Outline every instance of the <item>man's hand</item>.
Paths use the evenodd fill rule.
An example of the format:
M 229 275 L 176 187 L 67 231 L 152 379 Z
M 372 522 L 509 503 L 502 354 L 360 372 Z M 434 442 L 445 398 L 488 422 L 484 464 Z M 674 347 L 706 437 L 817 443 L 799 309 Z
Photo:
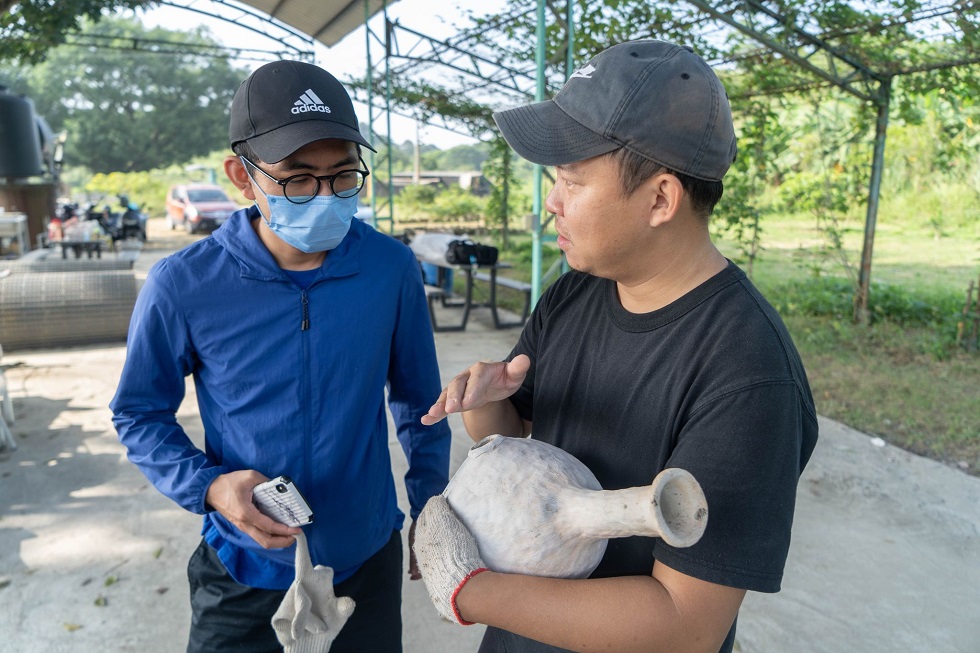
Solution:
M 215 478 L 209 487 L 206 496 L 207 504 L 220 513 L 239 529 L 251 537 L 265 549 L 289 547 L 294 541 L 294 536 L 302 531 L 298 528 L 290 527 L 275 521 L 258 510 L 252 499 L 252 491 L 255 486 L 269 479 L 255 470 L 242 470 L 221 475 Z
M 508 363 L 502 362 L 478 362 L 452 379 L 448 386 L 444 389 L 435 403 L 421 419 L 423 424 L 432 425 L 445 418 L 448 414 L 478 409 L 492 402 L 500 401 L 513 395 L 520 387 L 530 367 L 530 359 L 521 353 Z
M 472 535 L 455 514 L 444 496 L 438 495 L 429 500 L 417 520 L 418 527 L 414 546 L 422 576 L 431 599 L 441 615 L 449 620 L 462 625 L 473 625 L 460 615 L 455 599 L 466 583 L 477 574 L 488 570 L 480 556 L 478 547 Z

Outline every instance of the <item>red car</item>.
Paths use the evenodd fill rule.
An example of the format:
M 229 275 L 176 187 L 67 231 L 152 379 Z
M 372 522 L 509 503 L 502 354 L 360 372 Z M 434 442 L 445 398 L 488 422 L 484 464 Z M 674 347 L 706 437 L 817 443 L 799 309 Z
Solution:
M 167 195 L 166 204 L 167 223 L 171 230 L 181 225 L 188 233 L 193 234 L 202 231 L 210 231 L 220 226 L 232 213 L 240 208 L 238 204 L 232 201 L 220 186 L 209 184 L 193 183 L 172 186 Z

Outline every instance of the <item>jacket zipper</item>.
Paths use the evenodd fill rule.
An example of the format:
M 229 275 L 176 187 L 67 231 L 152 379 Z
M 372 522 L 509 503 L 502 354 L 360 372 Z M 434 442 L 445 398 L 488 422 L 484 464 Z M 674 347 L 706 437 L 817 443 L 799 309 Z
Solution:
M 309 317 L 309 310 L 308 306 L 309 302 L 307 293 L 304 289 L 301 294 L 302 312 L 302 316 L 301 331 L 308 330 L 310 322 Z
M 303 336 L 302 341 L 302 354 L 303 386 L 301 392 L 301 405 L 312 405 L 310 400 L 313 393 L 313 384 L 310 360 L 310 336 Z M 312 411 L 304 409 L 304 447 L 305 451 L 303 472 L 308 483 L 312 477 L 312 462 L 313 422 Z M 309 330 L 310 322 L 308 289 L 301 291 L 301 299 L 303 316 L 301 328 L 301 332 Z

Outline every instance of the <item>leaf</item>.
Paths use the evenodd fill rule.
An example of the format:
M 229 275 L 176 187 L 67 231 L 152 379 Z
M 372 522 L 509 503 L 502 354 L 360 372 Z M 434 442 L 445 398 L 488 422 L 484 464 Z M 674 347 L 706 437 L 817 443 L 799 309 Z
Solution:
M 79 624 L 67 622 L 63 624 L 64 629 L 69 632 L 73 632 L 82 628 L 83 626 Z
M 155 559 L 159 559 L 163 551 L 163 547 L 162 546 L 158 548 L 153 552 L 153 556 Z
M 108 599 L 101 594 L 94 600 L 94 605 L 98 607 L 104 607 L 108 605 Z
M 118 582 L 118 577 L 114 575 L 110 575 L 105 579 L 104 584 L 105 587 L 108 587 Z

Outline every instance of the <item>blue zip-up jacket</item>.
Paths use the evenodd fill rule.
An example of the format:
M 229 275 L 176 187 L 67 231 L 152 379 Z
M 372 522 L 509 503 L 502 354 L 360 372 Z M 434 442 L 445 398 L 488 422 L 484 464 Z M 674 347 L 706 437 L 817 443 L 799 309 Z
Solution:
M 304 291 L 281 270 L 250 225 L 259 212 L 253 207 L 236 212 L 212 235 L 154 264 L 137 300 L 129 331 L 127 357 L 111 408 L 116 429 L 128 455 L 159 491 L 189 511 L 204 515 L 203 533 L 236 581 L 255 588 L 286 589 L 294 579 L 293 548 L 266 550 L 205 504 L 205 495 L 214 477 L 231 471 L 253 469 L 271 478 L 281 474 L 291 477 L 312 506 L 315 522 L 305 527 L 313 563 L 333 567 L 337 583 L 349 577 L 402 526 L 390 461 L 384 390 L 409 467 L 405 479 L 413 520 L 429 498 L 441 492 L 448 481 L 450 433 L 445 422 L 428 428 L 419 422 L 441 391 L 434 343 L 418 263 L 407 246 L 355 219 L 342 243 L 327 256 L 313 283 Z M 185 376 L 193 375 L 205 438 L 205 452 L 193 445 L 174 415 L 185 396 Z

